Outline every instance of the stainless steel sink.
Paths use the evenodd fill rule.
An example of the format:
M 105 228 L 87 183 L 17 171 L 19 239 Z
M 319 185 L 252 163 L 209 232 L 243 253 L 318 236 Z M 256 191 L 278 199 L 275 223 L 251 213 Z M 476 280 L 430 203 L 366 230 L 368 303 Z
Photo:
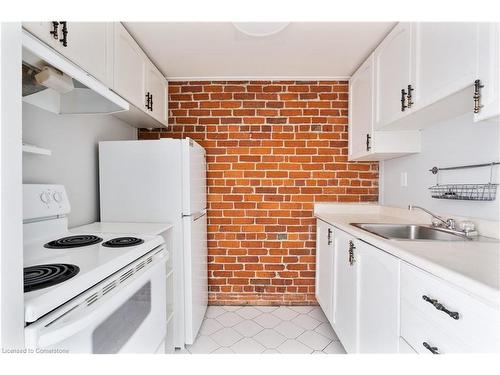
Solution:
M 428 226 L 412 224 L 390 224 L 368 223 L 350 223 L 354 226 L 376 235 L 387 239 L 408 240 L 425 240 L 448 241 L 469 241 L 471 239 L 463 235 L 453 233 L 440 229 Z

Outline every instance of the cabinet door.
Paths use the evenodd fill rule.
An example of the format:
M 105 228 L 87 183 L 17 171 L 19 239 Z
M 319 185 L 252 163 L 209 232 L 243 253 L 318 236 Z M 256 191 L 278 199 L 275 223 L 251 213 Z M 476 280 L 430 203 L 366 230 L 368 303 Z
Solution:
M 349 106 L 349 151 L 350 157 L 359 157 L 365 155 L 370 154 L 372 150 L 373 134 L 373 108 L 374 74 L 373 53 L 361 66 L 350 79 Z
M 326 316 L 333 325 L 333 294 L 334 286 L 333 273 L 334 267 L 333 258 L 334 240 L 333 227 L 326 223 L 318 219 L 317 221 L 316 244 L 316 277 L 315 284 L 316 298 Z
M 63 35 L 62 24 L 59 22 L 57 29 L 58 40 L 54 38 L 53 34 L 49 34 L 53 29 L 52 22 L 32 22 L 23 24 L 24 28 L 57 51 L 78 66 L 102 82 L 109 86 L 112 78 L 112 56 L 110 52 L 112 45 L 112 23 L 98 22 L 66 22 L 66 28 L 67 32 L 66 37 L 66 46 L 62 44 Z
M 408 109 L 402 111 L 401 98 L 401 89 L 407 90 L 411 77 L 411 23 L 399 23 L 382 42 L 374 52 L 375 68 L 376 102 L 375 109 L 375 128 L 379 129 L 390 123 L 400 119 L 408 113 Z
M 56 27 L 57 33 L 57 38 L 50 32 L 54 31 L 54 27 L 52 22 L 23 22 L 22 25 L 24 29 L 25 29 L 42 41 L 50 46 L 55 49 L 58 49 L 61 44 L 59 41 L 60 35 L 59 31 L 61 30 L 59 26 Z
M 414 47 L 414 76 L 412 80 L 414 84 L 413 100 L 415 109 L 431 104 L 445 97 L 455 93 L 469 86 L 472 87 L 475 78 L 476 68 L 477 33 L 478 23 L 424 22 L 413 24 L 412 31 Z
M 357 352 L 357 267 L 357 241 L 353 237 L 342 231 L 336 229 L 335 236 L 335 272 L 334 270 L 336 289 L 335 287 L 334 303 L 335 307 L 334 312 L 335 316 L 334 328 L 341 342 L 348 353 L 353 353 Z M 351 247 L 355 259 L 350 259 L 349 253 Z
M 151 109 L 147 110 L 154 118 L 163 123 L 167 124 L 167 84 L 166 80 L 160 71 L 149 61 L 146 65 L 146 93 L 151 94 Z
M 142 50 L 121 23 L 115 23 L 114 56 L 114 90 L 128 101 L 142 110 L 146 110 L 145 101 L 145 74 L 147 58 Z
M 500 115 L 500 25 L 497 23 L 479 23 L 478 52 L 478 71 L 475 79 L 480 79 L 481 83 L 484 87 L 480 89 L 481 96 L 480 101 L 481 108 L 475 116 L 475 121 L 489 119 Z
M 399 327 L 399 260 L 392 256 L 366 243 L 359 241 L 357 245 L 358 279 L 359 304 L 358 308 L 359 314 L 359 344 L 358 349 L 360 353 L 398 353 Z

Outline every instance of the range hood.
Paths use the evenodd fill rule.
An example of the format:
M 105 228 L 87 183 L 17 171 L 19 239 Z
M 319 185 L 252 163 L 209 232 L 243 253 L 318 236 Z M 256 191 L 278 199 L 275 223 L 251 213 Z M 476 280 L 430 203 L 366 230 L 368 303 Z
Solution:
M 28 33 L 23 30 L 22 41 L 22 49 L 23 101 L 57 114 L 110 114 L 129 110 L 129 103 L 112 91 L 99 81 L 46 45 Z M 51 73 L 50 78 L 40 84 L 36 77 L 42 71 Z M 58 79 L 64 84 L 58 86 Z M 52 78 L 56 81 L 54 86 Z

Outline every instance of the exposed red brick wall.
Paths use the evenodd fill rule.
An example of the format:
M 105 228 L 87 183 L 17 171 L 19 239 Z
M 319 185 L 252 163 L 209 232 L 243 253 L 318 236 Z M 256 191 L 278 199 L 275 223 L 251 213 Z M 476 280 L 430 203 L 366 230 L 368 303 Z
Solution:
M 315 258 L 315 220 L 313 216 L 314 202 L 353 202 L 378 200 L 378 163 L 347 163 L 347 116 L 348 84 L 344 81 L 301 82 L 287 81 L 232 82 L 170 82 L 169 92 L 170 128 L 152 131 L 140 130 L 139 137 L 143 139 L 157 139 L 161 137 L 192 137 L 206 148 L 208 164 L 208 214 L 210 303 L 218 304 L 316 304 L 314 296 Z

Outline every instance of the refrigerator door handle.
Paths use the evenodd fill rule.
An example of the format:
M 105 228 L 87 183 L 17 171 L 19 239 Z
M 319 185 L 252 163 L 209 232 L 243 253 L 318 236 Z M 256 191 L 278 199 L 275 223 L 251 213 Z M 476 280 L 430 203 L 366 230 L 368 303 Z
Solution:
M 183 214 L 182 217 L 192 217 L 194 221 L 198 219 L 206 214 L 206 209 L 203 210 L 199 211 L 198 211 L 194 213 L 190 214 Z

